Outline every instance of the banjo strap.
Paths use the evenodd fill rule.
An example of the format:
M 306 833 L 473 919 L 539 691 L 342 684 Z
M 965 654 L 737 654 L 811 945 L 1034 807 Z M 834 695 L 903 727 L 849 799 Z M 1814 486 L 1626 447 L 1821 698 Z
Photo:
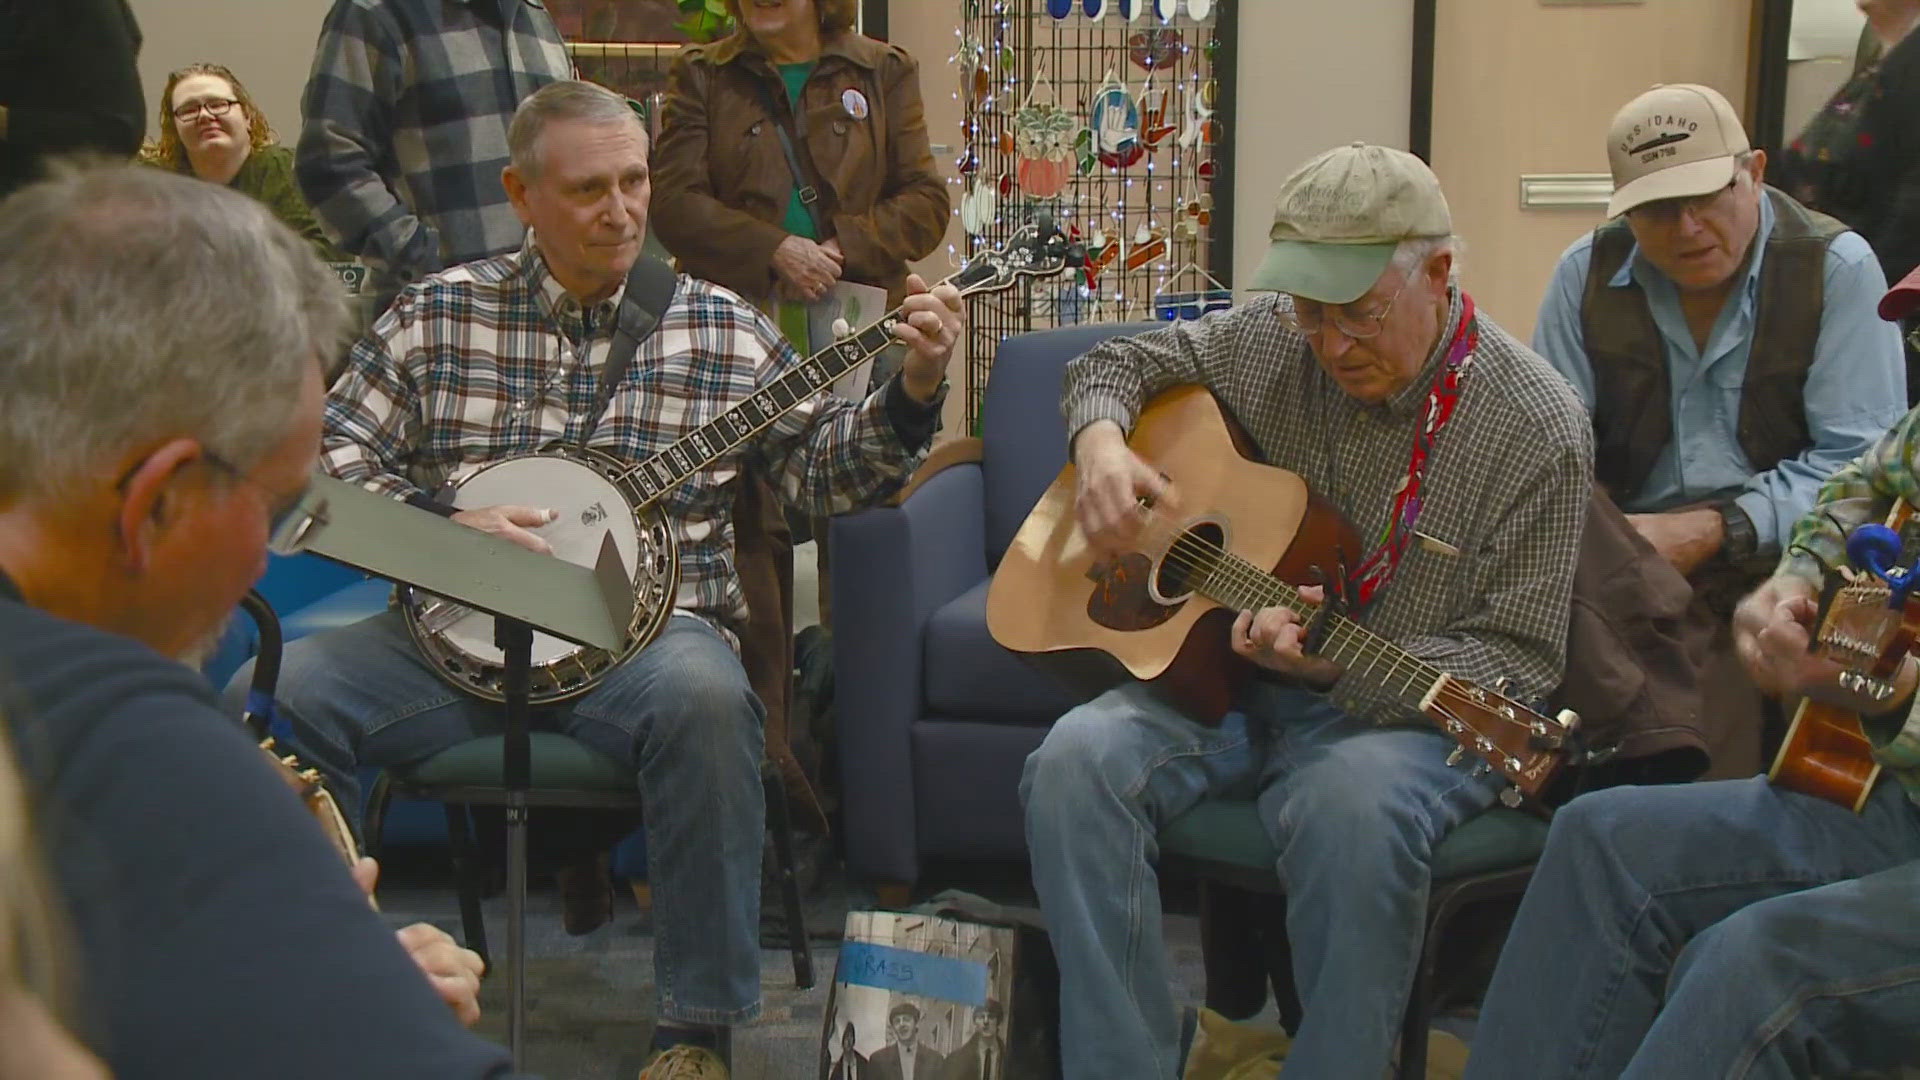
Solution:
M 611 346 L 598 388 L 595 406 L 580 437 L 580 445 L 584 447 L 608 409 L 613 395 L 623 381 L 641 343 L 653 333 L 673 299 L 677 289 L 677 273 L 666 262 L 642 254 L 631 267 L 616 314 Z

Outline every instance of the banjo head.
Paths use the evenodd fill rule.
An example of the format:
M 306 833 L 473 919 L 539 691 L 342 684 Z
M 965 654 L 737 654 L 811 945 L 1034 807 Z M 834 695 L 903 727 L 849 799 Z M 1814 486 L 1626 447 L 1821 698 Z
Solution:
M 556 510 L 554 522 L 529 530 L 552 545 L 555 556 L 577 565 L 593 567 L 605 537 L 610 536 L 635 589 L 635 609 L 626 644 L 617 652 L 586 647 L 536 631 L 532 651 L 532 703 L 561 701 L 589 690 L 605 673 L 649 642 L 670 614 L 679 570 L 672 535 L 664 519 L 650 509 L 635 509 L 637 499 L 616 479 L 626 468 L 615 459 L 596 451 L 569 448 L 501 460 L 481 467 L 458 483 L 454 504 L 462 510 L 504 504 Z M 494 617 L 437 596 L 414 592 L 405 608 L 410 632 L 436 672 L 469 693 L 495 700 L 503 699 L 504 655 L 494 641 Z

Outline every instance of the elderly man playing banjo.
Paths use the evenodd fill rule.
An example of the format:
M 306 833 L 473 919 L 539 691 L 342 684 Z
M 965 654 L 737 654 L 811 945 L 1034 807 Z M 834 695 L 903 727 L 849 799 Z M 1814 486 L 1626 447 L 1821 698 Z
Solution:
M 809 513 L 839 513 L 889 492 L 916 464 L 936 428 L 947 360 L 962 324 L 958 291 L 916 280 L 891 333 L 910 348 L 901 374 L 861 404 L 815 393 L 814 364 L 801 361 L 761 313 L 724 288 L 666 273 L 672 292 L 651 329 L 629 323 L 650 194 L 646 132 L 621 98 L 588 83 L 562 81 L 537 90 L 514 115 L 504 185 L 530 235 L 520 251 L 451 268 L 408 287 L 356 347 L 328 398 L 322 464 L 330 472 L 537 550 L 590 563 L 594 552 L 563 551 L 580 523 L 639 521 L 640 551 L 678 556 L 678 580 L 649 644 L 607 664 L 580 694 L 537 698 L 534 720 L 631 765 L 646 800 L 651 882 L 655 888 L 659 1009 L 653 1048 L 724 1070 L 731 1025 L 759 1012 L 758 916 L 764 806 L 759 777 L 763 714 L 735 650 L 747 612 L 732 563 L 734 485 L 747 468 L 773 479 L 785 499 Z M 351 807 L 357 807 L 355 766 L 411 762 L 496 728 L 497 710 L 442 681 L 416 644 L 408 610 L 396 610 L 294 643 L 285 658 L 280 697 L 301 746 Z M 634 474 L 602 490 L 592 468 L 482 468 L 539 451 L 517 465 L 578 461 L 613 463 Z M 476 475 L 522 478 L 465 486 Z M 624 333 L 631 363 L 615 360 Z M 650 527 L 641 502 L 659 511 Z

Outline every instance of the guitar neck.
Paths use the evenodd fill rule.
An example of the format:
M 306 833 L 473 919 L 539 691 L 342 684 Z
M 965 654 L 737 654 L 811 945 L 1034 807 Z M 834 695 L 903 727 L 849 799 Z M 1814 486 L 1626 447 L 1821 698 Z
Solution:
M 1347 678 L 1357 678 L 1385 689 L 1411 710 L 1423 711 L 1444 673 L 1347 617 L 1330 616 L 1318 655 L 1340 664 Z M 1304 620 L 1314 615 L 1317 606 L 1304 599 L 1296 588 L 1236 556 L 1211 549 L 1194 582 L 1198 590 L 1221 604 L 1237 610 L 1256 610 L 1281 605 L 1292 610 Z
M 636 479 L 644 506 L 744 444 L 793 409 L 828 388 L 836 379 L 883 352 L 895 341 L 887 326 L 901 317 L 902 307 L 896 307 L 871 325 L 810 356 L 788 372 L 617 478 Z M 992 269 L 978 266 L 965 269 L 945 280 L 964 292 L 981 280 L 993 278 Z

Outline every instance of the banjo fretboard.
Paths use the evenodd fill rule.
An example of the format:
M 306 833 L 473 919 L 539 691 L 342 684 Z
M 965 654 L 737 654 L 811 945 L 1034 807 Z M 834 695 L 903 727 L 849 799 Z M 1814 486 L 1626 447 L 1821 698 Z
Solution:
M 640 489 L 641 505 L 647 505 L 748 440 L 782 416 L 830 386 L 832 382 L 865 361 L 875 358 L 896 340 L 887 327 L 901 315 L 898 306 L 871 325 L 804 359 L 799 365 L 635 467 L 621 478 L 632 477 Z M 944 280 L 965 295 L 1001 280 L 997 267 L 983 263 L 972 265 Z

